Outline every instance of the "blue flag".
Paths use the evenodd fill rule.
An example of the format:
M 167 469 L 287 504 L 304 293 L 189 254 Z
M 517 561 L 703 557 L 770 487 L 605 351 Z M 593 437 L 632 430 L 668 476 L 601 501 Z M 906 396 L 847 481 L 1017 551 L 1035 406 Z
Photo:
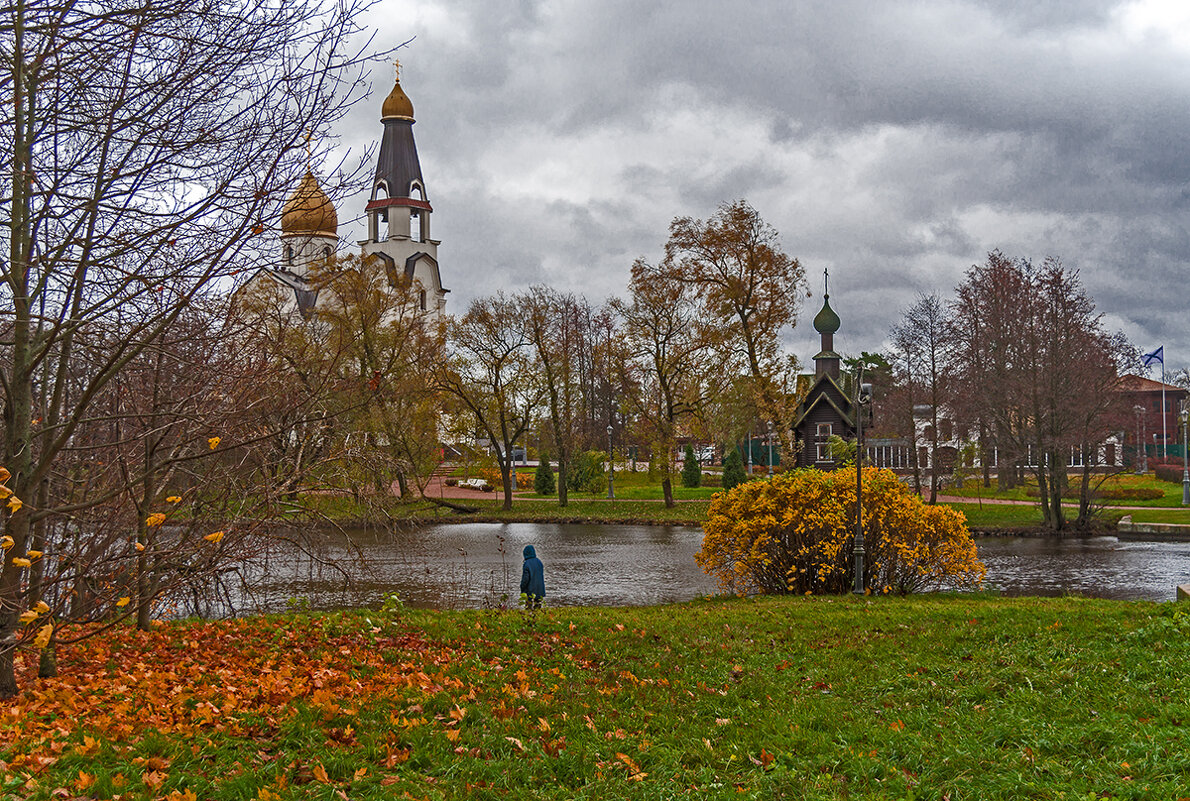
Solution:
M 1163 345 L 1150 353 L 1142 355 L 1142 362 L 1145 367 L 1149 367 L 1154 362 L 1160 362 L 1163 366 Z

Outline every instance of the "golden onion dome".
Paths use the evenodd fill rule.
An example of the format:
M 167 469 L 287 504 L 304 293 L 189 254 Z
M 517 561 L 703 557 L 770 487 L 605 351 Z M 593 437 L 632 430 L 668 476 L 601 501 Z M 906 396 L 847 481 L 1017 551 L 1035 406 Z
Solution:
M 398 76 L 394 87 L 383 103 L 381 120 L 394 119 L 414 120 L 414 112 L 412 102 L 401 87 Z
M 281 218 L 281 231 L 283 235 L 303 234 L 308 235 L 337 236 L 337 212 L 331 200 L 323 190 L 312 172 L 308 170 L 297 188 L 284 205 Z

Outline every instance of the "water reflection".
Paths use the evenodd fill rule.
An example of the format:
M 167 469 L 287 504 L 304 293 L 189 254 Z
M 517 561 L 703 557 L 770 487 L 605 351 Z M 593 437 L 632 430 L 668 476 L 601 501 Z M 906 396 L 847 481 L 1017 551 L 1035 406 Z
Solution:
M 315 553 L 280 547 L 255 564 L 242 589 L 228 594 L 205 611 L 211 615 L 282 610 L 295 598 L 317 609 L 379 605 L 394 592 L 407 604 L 420 607 L 476 608 L 518 601 L 522 546 L 533 543 L 546 566 L 547 601 L 552 605 L 651 605 L 685 601 L 716 592 L 716 585 L 693 561 L 703 536 L 700 529 L 664 526 L 495 523 L 491 524 L 440 524 L 409 531 L 355 531 L 322 537 Z M 1086 539 L 982 538 L 976 541 L 988 569 L 988 587 L 1012 595 L 1058 595 L 1068 593 L 1119 599 L 1174 600 L 1176 584 L 1190 581 L 1190 542 L 1122 542 L 1112 536 Z
M 1175 600 L 1177 584 L 1190 582 L 1190 542 L 1122 541 L 1112 536 L 1088 538 L 981 538 L 977 540 L 980 557 L 988 567 L 988 586 L 1010 595 L 1050 595 L 1077 594 L 1099 598 L 1168 601 Z
M 692 558 L 701 545 L 702 530 L 687 527 L 571 524 L 439 524 L 409 531 L 349 531 L 344 535 L 328 534 L 315 557 L 292 550 L 274 551 L 247 584 L 253 589 L 240 603 L 254 610 L 283 610 L 290 598 L 307 598 L 313 608 L 378 605 L 392 593 L 398 593 L 404 603 L 418 607 L 473 608 L 518 602 L 523 546 L 533 544 L 545 565 L 547 603 L 554 605 L 651 605 L 683 601 L 715 592 L 715 582 L 703 573 Z

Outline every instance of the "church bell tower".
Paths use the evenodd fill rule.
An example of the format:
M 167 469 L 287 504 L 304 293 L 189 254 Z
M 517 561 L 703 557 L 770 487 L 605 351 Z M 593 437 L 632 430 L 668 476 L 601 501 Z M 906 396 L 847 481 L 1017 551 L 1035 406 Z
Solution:
M 447 290 L 442 287 L 438 264 L 438 240 L 433 239 L 431 233 L 432 210 L 421 171 L 412 129 L 415 122 L 413 106 L 400 84 L 399 64 L 396 83 L 382 105 L 381 121 L 384 127 L 370 199 L 366 206 L 367 238 L 359 243 L 365 255 L 373 255 L 383 260 L 391 282 L 410 280 L 415 284 L 420 309 L 435 317 L 444 313 Z

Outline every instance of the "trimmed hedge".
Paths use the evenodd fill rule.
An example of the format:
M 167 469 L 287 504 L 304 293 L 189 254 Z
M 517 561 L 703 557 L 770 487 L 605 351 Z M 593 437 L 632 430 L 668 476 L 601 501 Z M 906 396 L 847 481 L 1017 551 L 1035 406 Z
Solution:
M 1119 488 L 1117 489 L 1102 489 L 1092 493 L 1092 499 L 1097 500 L 1155 500 L 1164 497 L 1164 491 L 1154 488 Z M 1066 499 L 1079 499 L 1079 491 L 1075 489 L 1067 489 L 1061 496 Z M 1029 487 L 1025 492 L 1029 497 L 1040 498 L 1040 493 L 1037 487 Z M 1180 472 L 1177 483 L 1181 482 Z
M 1157 464 L 1155 467 L 1155 477 L 1159 480 L 1180 485 L 1183 481 L 1183 468 L 1180 466 L 1175 466 L 1171 464 Z

